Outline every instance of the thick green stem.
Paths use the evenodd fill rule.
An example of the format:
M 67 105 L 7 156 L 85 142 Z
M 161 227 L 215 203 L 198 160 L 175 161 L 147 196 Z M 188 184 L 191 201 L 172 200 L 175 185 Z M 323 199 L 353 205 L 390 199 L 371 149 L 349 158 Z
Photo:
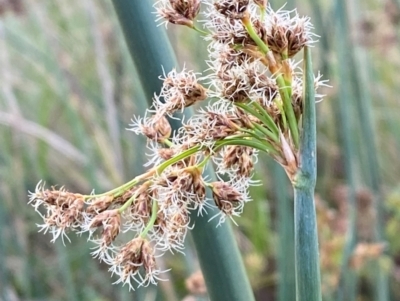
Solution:
M 293 268 L 295 265 L 294 238 L 294 223 L 293 216 L 294 212 L 293 207 L 294 203 L 289 194 L 287 177 L 281 166 L 275 163 L 271 168 L 273 173 L 272 183 L 275 191 L 274 194 L 276 199 L 277 215 L 276 224 L 277 222 L 278 238 L 277 261 L 279 279 L 278 286 L 278 301 L 295 300 L 296 296 L 295 283 L 295 276 L 293 272 Z
M 217 213 L 216 210 L 209 210 L 209 216 L 199 216 L 193 213 L 195 227 L 191 232 L 194 240 L 200 264 L 205 280 L 210 299 L 217 301 L 252 301 L 254 298 L 249 281 L 246 274 L 239 250 L 229 223 L 225 223 L 217 228 L 218 219 L 209 222 L 209 217 Z M 152 96 L 160 90 L 162 83 L 158 78 L 163 72 L 161 65 L 166 70 L 178 67 L 169 42 L 163 29 L 155 24 L 152 5 L 152 1 L 134 0 L 112 0 L 114 6 L 123 29 L 130 52 L 139 74 L 142 85 L 147 98 L 150 103 Z M 172 120 L 172 126 L 174 130 L 178 129 L 181 125 L 179 120 Z M 208 178 L 213 178 L 211 173 Z
M 314 78 L 312 70 L 310 50 L 306 46 L 304 56 L 304 96 L 303 130 L 300 149 L 300 164 L 299 169 L 294 179 L 293 184 L 295 196 L 295 211 L 294 215 L 295 229 L 295 257 L 296 289 L 296 301 L 321 301 L 320 275 L 319 260 L 318 239 L 314 198 L 314 191 L 316 179 L 316 122 L 314 88 Z
M 296 273 L 296 301 L 320 301 L 321 299 L 319 261 L 318 240 L 314 199 L 314 188 L 310 181 L 303 175 L 299 176 L 298 182 L 303 182 L 304 186 L 294 187 L 295 199 L 295 251 Z
M 151 213 L 152 211 L 151 217 L 148 223 L 145 228 L 140 235 L 140 237 L 144 238 L 146 237 L 149 230 L 154 227 L 154 224 L 157 218 L 158 204 L 156 200 L 153 200 L 152 209 Z

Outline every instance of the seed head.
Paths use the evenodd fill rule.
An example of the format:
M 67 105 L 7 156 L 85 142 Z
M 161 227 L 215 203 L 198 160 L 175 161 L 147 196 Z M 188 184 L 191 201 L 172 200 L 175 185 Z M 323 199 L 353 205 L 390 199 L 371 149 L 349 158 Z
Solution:
M 177 111 L 181 110 L 207 98 L 207 91 L 202 85 L 198 83 L 195 72 L 187 71 L 178 72 L 174 69 L 164 78 L 164 82 L 159 96 L 154 96 L 154 106 L 160 115 L 169 114 L 169 115 Z
M 249 4 L 249 0 L 220 0 L 213 4 L 214 5 L 217 11 L 223 15 L 228 18 L 235 19 L 241 19 L 246 11 Z
M 123 246 L 113 260 L 113 267 L 110 269 L 115 273 L 121 277 L 117 282 L 128 283 L 131 289 L 131 279 L 139 283 L 139 285 L 147 285 L 150 283 L 154 283 L 160 271 L 157 270 L 154 254 L 149 242 L 141 237 L 137 237 Z M 141 267 L 143 267 L 145 274 L 144 278 L 138 274 Z
M 214 201 L 218 208 L 228 215 L 232 213 L 236 205 L 243 201 L 243 195 L 235 189 L 229 184 L 225 182 L 220 181 L 211 183 L 212 190 L 213 196 Z
M 94 215 L 102 212 L 108 208 L 112 203 L 114 201 L 114 197 L 111 195 L 107 195 L 105 196 L 100 197 L 93 199 L 90 203 L 90 205 L 85 209 L 86 213 L 90 215 Z
M 313 42 L 312 37 L 316 35 L 311 32 L 312 26 L 308 17 L 299 17 L 296 12 L 292 18 L 290 12 L 281 10 L 274 13 L 271 9 L 268 20 L 266 41 L 270 49 L 279 57 L 292 57 L 301 50 L 304 46 L 309 45 Z
M 102 241 L 102 246 L 105 247 L 110 246 L 112 242 L 113 242 L 120 232 L 121 221 L 121 217 L 120 213 L 117 208 L 113 210 L 107 210 L 95 216 L 88 225 L 87 228 L 90 229 L 101 227 L 103 227 L 102 234 L 101 233 Z
M 61 235 L 62 237 L 66 236 L 65 231 L 68 230 L 76 230 L 80 227 L 83 220 L 83 213 L 85 202 L 84 197 L 80 194 L 68 192 L 62 188 L 57 191 L 53 186 L 52 190 L 44 189 L 44 185 L 40 182 L 37 186 L 34 193 L 30 193 L 30 199 L 29 203 L 36 209 L 42 217 L 45 223 L 39 226 L 46 233 L 49 229 L 53 235 L 53 241 Z M 46 213 L 43 215 L 38 208 L 44 207 Z
M 162 142 L 170 137 L 171 133 L 171 127 L 166 117 L 164 116 L 154 116 L 148 125 L 143 125 L 143 126 L 142 130 L 144 135 L 148 137 L 149 139 L 154 140 L 161 143 Z
M 239 178 L 246 177 L 250 177 L 253 171 L 254 167 L 252 156 L 254 151 L 251 147 L 237 146 L 228 146 L 225 151 L 223 161 L 226 168 L 233 168 L 237 169 L 237 175 Z
M 162 18 L 169 22 L 173 24 L 184 25 L 189 27 L 193 27 L 193 21 L 199 13 L 201 4 L 200 0 L 161 0 L 156 3 L 156 7 L 157 11 L 158 19 Z

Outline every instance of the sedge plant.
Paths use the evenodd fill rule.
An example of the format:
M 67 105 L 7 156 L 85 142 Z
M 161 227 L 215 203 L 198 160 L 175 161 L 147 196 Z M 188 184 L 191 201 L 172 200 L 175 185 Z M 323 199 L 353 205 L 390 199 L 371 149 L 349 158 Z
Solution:
M 296 297 L 298 301 L 321 300 L 317 233 L 314 200 L 316 168 L 315 99 L 323 97 L 315 92 L 324 82 L 312 72 L 310 48 L 315 38 L 309 18 L 299 16 L 296 11 L 274 10 L 263 0 L 160 0 L 155 5 L 158 20 L 166 25 L 170 23 L 189 27 L 201 35 L 208 44 L 208 69 L 201 74 L 184 68 L 180 71 L 173 69 L 161 75 L 162 89 L 153 96 L 152 105 L 142 117 L 134 117 L 130 128 L 135 134 L 147 137 L 148 159 L 146 171 L 120 186 L 103 193 L 80 194 L 61 188 L 46 188 L 43 182 L 39 182 L 34 192 L 30 193 L 30 202 L 43 218 L 42 231 L 53 233 L 53 240 L 58 238 L 67 239 L 68 232 L 88 233 L 90 241 L 96 245 L 92 255 L 110 266 L 110 271 L 118 277 L 117 283 L 127 284 L 131 288 L 154 284 L 163 279 L 163 271 L 157 267 L 156 257 L 161 256 L 166 252 L 184 252 L 184 240 L 192 225 L 193 215 L 206 215 L 213 207 L 218 210 L 208 217 L 221 225 L 228 219 L 235 222 L 250 198 L 247 188 L 258 183 L 252 179 L 258 152 L 267 153 L 282 166 L 293 186 L 295 194 L 295 255 Z M 174 114 L 194 105 L 199 105 L 208 100 L 206 104 L 187 120 L 182 120 L 183 126 L 174 132 L 167 118 L 176 118 Z M 205 176 L 207 166 L 215 166 L 216 179 Z M 303 70 L 294 58 L 300 51 L 304 51 Z M 132 239 L 123 244 L 118 238 L 121 233 L 129 233 Z

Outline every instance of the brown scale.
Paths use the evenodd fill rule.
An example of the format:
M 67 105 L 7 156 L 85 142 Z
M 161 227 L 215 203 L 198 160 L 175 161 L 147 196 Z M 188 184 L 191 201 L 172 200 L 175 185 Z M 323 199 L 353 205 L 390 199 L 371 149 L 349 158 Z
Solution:
M 172 8 L 179 14 L 183 16 L 187 19 L 190 20 L 194 20 L 195 18 L 198 14 L 200 10 L 200 4 L 201 4 L 200 0 L 169 0 L 170 3 Z
M 179 110 L 183 107 L 189 107 L 195 103 L 199 101 L 205 100 L 207 97 L 206 89 L 200 84 L 195 81 L 192 82 L 185 78 L 178 79 L 179 83 L 169 78 L 164 79 L 164 87 L 172 89 L 173 88 L 177 88 L 182 96 L 184 94 L 184 104 L 182 104 L 181 99 L 177 98 L 173 100 L 170 100 L 171 106 L 171 110 Z
M 234 66 L 239 66 L 243 64 L 247 59 L 248 61 L 248 55 L 242 52 L 230 48 L 230 49 L 220 53 L 218 59 L 222 65 L 221 67 L 222 71 L 223 72 L 229 69 Z
M 222 0 L 215 3 L 214 6 L 218 12 L 227 17 L 233 19 L 241 19 L 246 11 L 247 11 L 247 7 L 249 4 L 249 0 L 233 0 L 229 1 L 225 0 Z
M 161 9 L 160 14 L 171 23 L 180 25 L 184 25 L 189 27 L 193 27 L 193 21 L 199 13 L 200 9 L 200 0 L 170 0 L 171 8 L 165 8 Z
M 161 143 L 162 142 L 170 137 L 172 129 L 166 117 L 164 116 L 163 116 L 156 115 L 151 118 L 150 125 L 142 125 L 141 129 L 142 129 L 143 134 L 150 139 Z
M 276 24 L 272 27 L 270 32 L 269 32 L 264 40 L 272 51 L 276 54 L 279 59 L 282 53 L 287 52 L 288 58 L 293 57 L 297 53 L 305 46 L 308 41 L 304 26 L 304 22 L 295 26 L 289 26 L 283 27 Z M 277 17 L 275 15 L 275 22 Z
M 82 213 L 84 208 L 84 202 L 83 198 L 79 198 L 71 201 L 55 208 L 50 212 L 48 214 L 45 219 L 45 222 L 47 225 L 54 226 L 64 229 L 69 227 L 76 223 L 81 223 L 83 219 Z
M 124 268 L 123 280 L 124 279 L 128 278 L 131 274 L 135 274 L 139 270 L 142 265 L 145 270 L 146 274 L 149 274 L 156 269 L 156 264 L 154 256 L 153 251 L 148 241 L 140 237 L 138 237 L 127 243 L 120 251 L 115 258 L 115 264 L 125 267 Z
M 91 224 L 91 227 L 98 227 L 102 226 L 103 228 L 101 235 L 102 239 L 102 244 L 105 246 L 109 246 L 113 242 L 120 232 L 121 220 L 121 216 L 117 209 L 105 211 L 94 218 Z
M 89 206 L 85 209 L 86 213 L 91 215 L 95 214 L 100 213 L 109 208 L 109 206 L 113 203 L 114 199 L 115 198 L 111 195 L 107 195 L 105 196 L 104 196 L 93 199 Z
M 225 167 L 230 168 L 236 166 L 239 168 L 238 173 L 239 176 L 249 177 L 253 170 L 254 166 L 252 160 L 253 149 L 249 147 L 241 146 L 227 146 L 225 154 L 223 160 Z
M 228 214 L 231 213 L 235 206 L 235 204 L 237 204 L 241 202 L 242 195 L 237 191 L 230 185 L 228 183 L 222 182 L 215 182 L 211 183 L 212 186 L 213 198 L 216 205 L 219 209 Z
M 220 71 L 217 75 L 222 81 L 223 89 L 222 94 L 227 100 L 240 103 L 247 102 L 249 98 L 247 93 L 243 89 L 239 89 L 242 84 L 241 82 L 242 80 L 238 78 L 233 78 L 228 74 L 222 71 Z
M 133 202 L 129 208 L 130 217 L 132 217 L 134 223 L 135 222 L 140 222 L 144 224 L 147 224 L 151 216 L 152 212 L 152 201 L 153 201 L 151 192 L 147 193 L 143 193 L 137 196 L 137 197 Z
M 168 236 L 170 237 L 170 242 L 176 241 L 179 242 L 184 234 L 185 234 L 185 229 L 186 229 L 189 222 L 189 216 L 187 211 L 185 210 L 180 211 L 182 212 L 178 212 L 173 215 L 167 222 L 168 229 L 172 235 Z
M 73 202 L 77 199 L 83 199 L 83 195 L 62 190 L 55 190 L 54 188 L 51 190 L 47 189 L 36 194 L 38 196 L 34 199 L 39 199 L 43 200 L 46 204 L 50 205 L 61 206 L 67 206 Z
M 204 126 L 207 132 L 212 138 L 213 140 L 217 140 L 222 139 L 237 132 L 237 128 L 233 126 L 238 123 L 241 125 L 241 121 L 235 120 L 237 116 L 219 114 L 211 112 L 207 112 L 208 117 L 204 124 Z
M 201 171 L 198 169 L 194 169 L 193 174 L 193 190 L 197 197 L 196 200 L 199 202 L 203 202 L 205 199 L 206 195 L 206 191 L 204 182 L 201 175 Z

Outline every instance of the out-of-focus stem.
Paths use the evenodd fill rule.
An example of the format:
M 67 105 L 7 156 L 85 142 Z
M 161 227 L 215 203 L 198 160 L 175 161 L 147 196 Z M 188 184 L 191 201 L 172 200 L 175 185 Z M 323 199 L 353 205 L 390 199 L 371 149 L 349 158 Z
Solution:
M 356 226 L 357 218 L 357 209 L 355 195 L 355 186 L 356 184 L 354 172 L 355 157 L 354 146 L 354 139 L 351 121 L 351 103 L 352 99 L 349 72 L 348 67 L 350 63 L 349 51 L 350 45 L 348 34 L 348 28 L 345 5 L 345 1 L 340 0 L 336 2 L 335 14 L 339 21 L 337 29 L 336 36 L 338 59 L 340 65 L 338 69 L 339 73 L 339 87 L 338 112 L 337 121 L 340 121 L 339 132 L 341 136 L 344 162 L 346 176 L 346 180 L 349 190 L 347 199 L 348 203 L 348 224 L 345 247 L 344 246 L 337 296 L 337 301 L 352 301 L 356 300 L 357 290 L 357 276 L 354 270 L 349 267 L 349 261 L 354 250 L 357 240 Z

